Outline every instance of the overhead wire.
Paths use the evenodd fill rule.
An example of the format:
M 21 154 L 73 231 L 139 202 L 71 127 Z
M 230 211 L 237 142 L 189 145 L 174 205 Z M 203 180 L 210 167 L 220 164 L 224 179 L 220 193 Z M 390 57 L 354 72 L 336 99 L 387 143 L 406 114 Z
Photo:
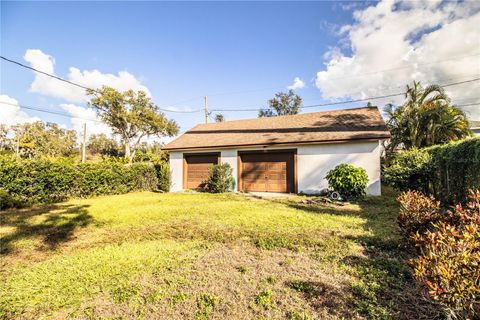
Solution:
M 354 99 L 341 101 L 316 104 L 303 106 L 299 107 L 302 109 L 318 107 L 327 106 L 355 103 L 358 102 L 364 102 L 392 97 L 401 96 L 405 95 L 405 92 L 395 93 L 391 94 L 375 96 L 359 99 Z M 258 111 L 258 108 L 252 109 L 218 109 L 212 108 L 211 111 L 229 112 L 232 111 L 239 112 L 254 111 Z M 443 88 L 472 82 L 480 80 L 480 78 L 476 78 L 467 80 L 453 83 L 446 84 L 439 87 Z
M 299 107 L 302 109 L 312 108 L 326 106 L 330 106 L 375 100 L 405 95 L 404 91 L 399 93 L 387 94 L 359 99 L 355 99 L 340 101 L 316 104 L 308 105 Z M 0 56 L 1 59 L 45 75 L 86 90 L 91 90 L 95 92 L 99 92 L 98 90 L 90 88 L 43 71 L 26 65 L 17 61 Z M 260 109 L 258 108 L 251 109 L 239 107 L 237 108 L 232 108 L 228 109 L 224 108 L 212 108 L 210 112 L 240 112 L 257 111 Z M 202 108 L 191 110 L 178 110 L 166 109 L 169 107 L 159 108 L 162 111 L 176 113 L 195 113 L 203 111 Z M 440 87 L 447 87 L 471 82 L 480 80 L 480 78 L 475 78 L 464 81 L 442 85 Z M 457 59 L 459 58 L 455 58 L 429 63 L 428 64 L 440 63 Z M 215 94 L 213 95 L 235 94 L 235 92 L 228 93 L 223 93 Z M 462 58 L 480 55 L 480 54 L 459 57 L 461 58 Z M 389 70 L 377 71 L 375 72 L 383 72 L 395 69 L 387 69 Z M 50 110 L 49 113 L 57 114 Z M 34 110 L 32 106 L 28 108 Z M 243 91 L 239 91 L 236 93 L 240 93 Z M 66 114 L 58 114 L 66 116 Z

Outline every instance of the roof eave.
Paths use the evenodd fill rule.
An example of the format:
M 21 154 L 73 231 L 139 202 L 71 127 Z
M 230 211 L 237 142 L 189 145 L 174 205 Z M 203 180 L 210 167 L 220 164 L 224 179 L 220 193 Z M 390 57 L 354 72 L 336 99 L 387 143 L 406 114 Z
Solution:
M 385 134 L 386 135 L 376 137 L 356 138 L 345 139 L 329 140 L 316 140 L 299 142 L 297 141 L 283 142 L 275 143 L 277 142 L 270 143 L 248 144 L 219 145 L 215 146 L 201 146 L 197 147 L 193 146 L 189 147 L 185 147 L 171 148 L 165 147 L 161 150 L 168 151 L 186 151 L 195 150 L 218 149 L 229 149 L 237 147 L 243 148 L 246 147 L 268 147 L 272 146 L 297 145 L 320 144 L 343 143 L 359 141 L 375 141 L 387 139 L 391 138 L 390 132 Z

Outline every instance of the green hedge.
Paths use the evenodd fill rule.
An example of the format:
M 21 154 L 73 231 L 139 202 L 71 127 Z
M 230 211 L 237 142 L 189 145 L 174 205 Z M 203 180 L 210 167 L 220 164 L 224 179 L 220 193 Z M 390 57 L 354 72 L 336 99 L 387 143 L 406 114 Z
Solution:
M 385 168 L 383 178 L 386 183 L 400 190 L 417 190 L 434 195 L 438 199 L 445 204 L 457 202 L 464 202 L 468 195 L 469 189 L 476 189 L 480 188 L 480 137 L 475 137 L 443 145 L 439 145 L 422 149 L 413 149 L 400 154 L 394 159 L 389 167 Z
M 10 157 L 0 157 L 0 188 L 4 205 L 13 201 L 16 205 L 29 205 L 35 203 L 50 203 L 64 200 L 70 197 L 86 197 L 98 195 L 120 194 L 138 190 L 159 190 L 168 191 L 165 186 L 170 184 L 168 164 L 154 165 L 150 163 L 135 163 L 131 165 L 127 165 L 121 162 L 111 161 L 78 164 L 67 161 L 35 160 L 17 160 Z

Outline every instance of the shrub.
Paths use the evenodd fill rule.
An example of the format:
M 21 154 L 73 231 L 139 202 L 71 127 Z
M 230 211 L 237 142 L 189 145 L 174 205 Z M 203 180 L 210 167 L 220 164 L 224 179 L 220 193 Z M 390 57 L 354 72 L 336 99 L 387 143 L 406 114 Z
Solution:
M 15 207 L 17 204 L 13 197 L 5 190 L 4 189 L 0 189 L 0 210 L 2 210 L 10 208 Z
M 330 188 L 338 192 L 342 195 L 348 197 L 357 197 L 365 195 L 368 181 L 368 176 L 365 169 L 356 167 L 352 165 L 348 164 L 340 164 L 333 169 L 328 172 L 326 176 Z
M 400 153 L 393 159 L 390 165 L 384 169 L 383 176 L 384 182 L 398 190 L 404 191 L 411 190 L 417 190 L 425 193 L 428 189 L 429 180 L 431 155 L 424 149 L 413 148 L 413 149 Z
M 417 234 L 414 239 L 421 250 L 421 255 L 412 261 L 416 278 L 427 287 L 430 295 L 449 310 L 452 316 L 468 319 L 473 318 L 480 313 L 480 306 L 477 301 L 480 293 L 480 191 L 471 194 L 471 200 L 465 208 L 458 204 L 450 213 L 449 222 L 441 221 L 435 231 L 428 230 L 425 234 Z
M 445 204 L 450 204 L 460 202 L 465 203 L 469 194 L 469 190 L 480 188 L 480 137 L 467 139 L 457 142 L 432 147 L 425 149 L 430 153 L 432 158 L 431 165 L 430 183 L 431 187 L 430 193 L 434 194 L 434 196 Z
M 158 183 L 157 174 L 153 165 L 144 163 L 137 163 L 130 165 L 126 165 L 121 162 L 109 160 L 97 163 L 86 163 L 76 164 L 70 161 L 32 160 L 18 160 L 7 157 L 0 157 L 0 188 L 7 192 L 9 197 L 2 195 L 2 202 L 12 204 L 12 198 L 15 206 L 37 203 L 50 203 L 64 200 L 71 196 L 80 197 L 85 197 L 97 195 L 119 194 L 137 190 L 156 190 Z
M 405 238 L 409 239 L 418 232 L 423 233 L 433 227 L 433 224 L 438 222 L 442 216 L 440 212 L 440 203 L 431 196 L 426 196 L 416 191 L 409 191 L 401 194 L 397 199 L 400 203 L 401 207 L 398 219 L 398 223 Z
M 170 169 L 169 164 L 165 162 L 160 162 L 162 163 L 155 163 L 155 169 L 158 181 L 157 189 L 161 191 L 167 192 L 170 190 L 172 182 L 171 181 L 171 173 Z
M 206 191 L 213 193 L 223 193 L 228 191 L 234 189 L 235 185 L 235 181 L 232 175 L 232 170 L 231 166 L 227 163 L 218 165 L 212 165 L 210 169 L 210 174 L 206 184 Z
M 476 137 L 423 149 L 414 149 L 398 154 L 392 161 L 391 165 L 384 169 L 383 176 L 383 180 L 388 184 L 399 190 L 417 190 L 427 194 L 432 194 L 444 204 L 449 204 L 466 201 L 469 189 L 476 189 L 480 187 L 480 137 Z

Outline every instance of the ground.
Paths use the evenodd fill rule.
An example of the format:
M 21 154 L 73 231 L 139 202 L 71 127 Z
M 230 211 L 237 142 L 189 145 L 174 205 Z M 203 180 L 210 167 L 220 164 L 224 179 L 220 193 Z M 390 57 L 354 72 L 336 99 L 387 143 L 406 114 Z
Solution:
M 307 204 L 304 197 L 298 196 L 276 199 L 266 199 L 238 194 L 169 194 L 142 192 L 80 200 L 29 209 L 1 211 L 0 318 L 82 318 L 207 319 L 389 319 L 430 319 L 438 314 L 437 309 L 425 298 L 417 287 L 405 262 L 407 255 L 402 248 L 396 224 L 398 208 L 393 196 L 370 197 L 354 203 L 339 204 Z

